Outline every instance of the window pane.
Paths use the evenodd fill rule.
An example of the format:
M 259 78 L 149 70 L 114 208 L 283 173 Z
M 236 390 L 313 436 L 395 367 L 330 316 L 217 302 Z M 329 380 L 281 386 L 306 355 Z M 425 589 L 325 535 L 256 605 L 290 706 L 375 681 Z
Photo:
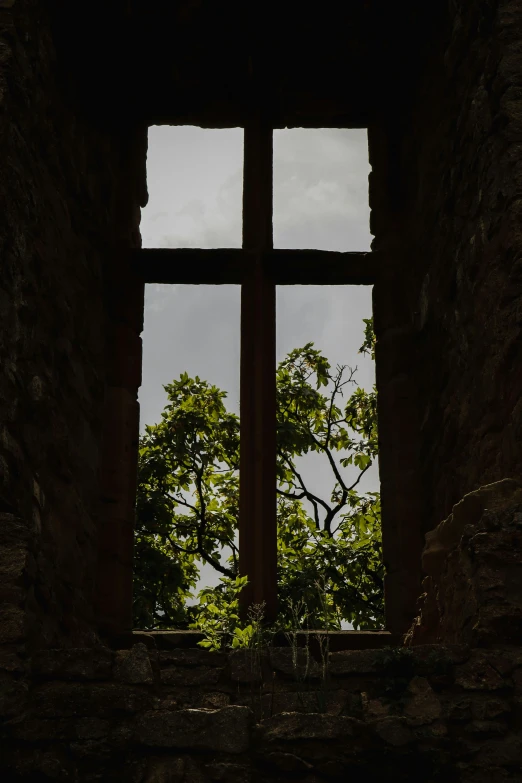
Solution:
M 376 448 L 375 384 L 374 362 L 368 354 L 358 352 L 365 341 L 365 321 L 372 315 L 371 286 L 279 286 L 277 292 L 278 337 L 277 341 L 278 381 L 278 461 L 287 471 L 279 473 L 278 494 L 278 514 L 280 611 L 285 612 L 285 596 L 299 594 L 316 622 L 341 629 L 378 629 L 383 627 L 382 563 L 380 555 L 380 505 L 378 495 L 380 489 Z M 327 384 L 318 385 L 317 358 L 316 351 L 329 363 Z M 321 602 L 318 584 L 324 581 L 327 603 Z M 329 614 L 325 616 L 322 607 L 327 605 Z M 352 493 L 342 494 L 353 487 Z
M 181 553 L 180 547 L 192 549 L 197 545 L 197 530 L 201 528 L 201 498 L 210 509 L 207 513 L 203 549 L 231 573 L 235 564 L 227 562 L 234 546 L 237 552 L 237 533 L 235 524 L 226 524 L 227 516 L 237 519 L 234 489 L 238 484 L 239 466 L 238 462 L 239 430 L 222 410 L 215 421 L 211 415 L 216 409 L 213 385 L 228 393 L 222 403 L 228 412 L 239 414 L 239 350 L 240 286 L 186 286 L 153 284 L 146 287 L 145 316 L 143 339 L 143 382 L 139 393 L 141 429 L 134 553 L 134 627 L 149 628 L 186 627 L 199 590 L 218 585 L 222 573 L 199 557 L 195 563 Z M 237 454 L 231 449 L 225 465 L 217 449 L 224 420 L 230 427 L 230 442 L 237 442 Z M 224 489 L 209 477 L 219 477 L 228 466 L 229 482 Z M 198 493 L 198 470 L 203 483 Z M 171 384 L 170 398 L 164 387 Z M 146 425 L 156 425 L 161 424 L 146 431 Z
M 239 368 L 240 346 L 239 338 L 240 304 L 240 287 L 231 285 L 210 286 L 206 285 L 175 285 L 151 284 L 146 286 L 144 331 L 143 336 L 143 379 L 139 394 L 141 426 L 158 422 L 167 398 L 163 386 L 184 372 L 209 381 L 228 393 L 227 404 L 233 412 L 239 413 Z
M 274 131 L 274 246 L 278 248 L 306 248 L 339 251 L 369 251 L 371 239 L 369 228 L 368 184 L 369 164 L 366 130 L 312 129 L 286 129 Z
M 148 136 L 147 172 L 149 195 L 149 201 L 142 213 L 141 233 L 144 247 L 197 247 L 201 248 L 242 247 L 242 181 L 243 159 L 243 130 L 239 128 L 229 129 L 203 129 L 191 126 L 151 126 Z

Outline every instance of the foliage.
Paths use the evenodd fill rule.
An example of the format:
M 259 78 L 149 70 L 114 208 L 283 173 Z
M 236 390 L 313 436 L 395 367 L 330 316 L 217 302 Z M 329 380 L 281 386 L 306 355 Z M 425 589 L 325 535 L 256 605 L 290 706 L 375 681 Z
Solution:
M 295 606 L 312 628 L 339 628 L 349 623 L 356 629 L 374 628 L 382 625 L 383 568 L 381 558 L 379 493 L 359 491 L 359 483 L 377 456 L 376 395 L 355 386 L 355 371 L 341 365 L 333 369 L 327 359 L 310 343 L 291 352 L 277 368 L 278 584 L 281 628 L 295 626 Z M 227 640 L 231 646 L 249 646 L 254 628 L 242 627 L 237 618 L 238 595 L 243 583 L 238 577 L 237 531 L 239 494 L 239 418 L 225 408 L 226 393 L 198 378 L 192 379 L 186 373 L 165 387 L 169 399 L 159 424 L 148 426 L 140 444 L 135 567 L 135 623 L 143 628 L 202 627 L 212 650 Z M 311 454 L 328 465 L 333 480 L 329 498 L 316 495 L 305 478 L 302 458 Z M 189 603 L 204 562 L 221 575 L 219 586 L 199 591 L 197 605 Z M 366 319 L 362 352 L 374 356 L 375 341 L 371 319 Z
M 233 579 L 226 577 L 221 577 L 222 589 L 206 588 L 200 591 L 198 596 L 199 602 L 197 620 L 191 627 L 205 630 L 205 639 L 199 644 L 211 650 L 219 650 L 226 644 L 233 648 L 249 646 L 255 633 L 252 623 L 241 628 L 239 614 L 239 594 L 248 581 L 246 577 L 237 577 Z

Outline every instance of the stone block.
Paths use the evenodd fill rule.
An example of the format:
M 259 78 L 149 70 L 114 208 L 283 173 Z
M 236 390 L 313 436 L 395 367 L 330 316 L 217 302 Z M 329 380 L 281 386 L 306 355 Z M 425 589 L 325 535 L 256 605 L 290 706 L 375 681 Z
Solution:
M 205 765 L 205 772 L 212 781 L 218 781 L 224 783 L 251 783 L 252 779 L 252 769 L 248 766 L 240 765 L 223 762 L 219 762 Z
M 175 667 L 163 667 L 160 674 L 162 684 L 171 686 L 188 687 L 194 688 L 199 687 L 203 687 L 216 686 L 220 680 L 222 669 L 218 668 L 202 666 L 191 668 Z
M 514 687 L 509 675 L 513 665 L 510 659 L 493 651 L 478 650 L 473 652 L 469 660 L 455 669 L 455 683 L 467 691 L 491 691 Z
M 509 734 L 509 735 L 501 739 L 489 739 L 482 743 L 480 750 L 474 762 L 483 767 L 506 767 L 520 771 L 522 768 L 522 741 L 519 732 Z
M 8 604 L 0 607 L 0 644 L 14 644 L 23 640 L 25 636 L 26 626 L 26 615 L 23 609 L 12 605 Z
M 240 650 L 232 651 L 229 657 L 229 667 L 231 679 L 235 682 L 246 684 L 250 684 L 261 683 L 263 676 L 263 661 L 267 658 L 266 654 L 254 649 Z
M 407 725 L 405 720 L 395 716 L 390 716 L 379 720 L 373 724 L 371 724 L 374 729 L 376 734 L 389 745 L 396 747 L 400 747 L 413 742 L 414 736 L 411 730 Z
M 115 683 L 108 683 L 103 685 L 91 683 L 71 683 L 49 682 L 34 689 L 32 693 L 32 702 L 36 716 L 43 718 L 74 717 L 88 717 L 107 718 L 111 716 L 120 718 L 126 714 L 133 714 L 150 708 L 152 701 L 152 696 L 145 690 L 136 686 L 127 686 Z
M 306 648 L 298 647 L 295 650 L 291 647 L 271 648 L 269 655 L 270 665 L 274 671 L 297 680 L 302 680 L 317 679 L 321 677 L 322 670 L 320 665 Z M 331 653 L 335 656 L 338 653 Z
M 340 676 L 354 674 L 365 674 L 378 672 L 383 668 L 381 651 L 371 650 L 362 650 L 360 651 L 342 651 L 331 653 L 329 657 L 329 674 L 333 676 Z
M 185 756 L 165 757 L 153 757 L 148 760 L 146 770 L 139 783 L 208 783 L 208 778 L 191 758 Z
M 195 750 L 215 751 L 238 754 L 248 751 L 250 740 L 250 729 L 253 715 L 250 709 L 242 706 L 230 706 L 217 710 L 201 710 L 193 709 L 174 711 L 165 711 L 159 710 L 146 712 L 137 719 L 137 739 L 146 746 Z
M 28 552 L 26 546 L 0 546 L 0 586 L 15 583 L 22 583 L 26 566 Z
M 288 773 L 294 775 L 297 773 L 305 773 L 313 768 L 313 766 L 303 759 L 291 753 L 277 752 L 271 752 L 266 755 L 266 761 L 269 765 L 274 767 L 284 773 Z
M 522 502 L 522 487 L 515 481 L 511 479 L 507 479 L 482 487 L 478 490 L 467 495 L 457 504 L 453 508 L 452 514 L 435 529 L 426 534 L 426 543 L 422 556 L 423 571 L 437 581 L 440 579 L 443 566 L 450 551 L 457 546 L 467 525 L 476 525 L 480 520 L 485 509 L 494 510 L 511 505 L 516 505 L 518 497 Z
M 118 651 L 115 656 L 114 676 L 117 681 L 133 684 L 151 685 L 154 681 L 154 676 L 148 650 L 145 644 L 138 643 L 128 650 Z
M 105 680 L 111 678 L 113 654 L 108 648 L 100 647 L 92 648 L 73 648 L 42 650 L 34 655 L 31 662 L 31 671 L 34 676 L 40 678 L 63 680 Z
M 0 672 L 0 717 L 4 718 L 11 718 L 23 714 L 27 709 L 29 697 L 29 687 L 26 681 L 17 679 L 7 672 Z
M 102 739 L 108 736 L 111 728 L 111 724 L 109 721 L 97 718 L 82 718 L 75 723 L 75 732 L 77 739 L 81 740 L 98 739 Z
M 410 682 L 408 688 L 408 698 L 403 711 L 409 725 L 417 726 L 433 722 L 439 718 L 442 710 L 440 701 L 431 687 L 427 679 L 416 676 Z
M 520 523 L 522 503 L 522 488 L 515 480 L 507 479 L 483 487 L 467 496 L 453 507 L 453 513 L 434 530 L 427 534 L 423 557 L 423 568 L 429 574 L 423 584 L 425 592 L 418 604 L 418 615 L 406 636 L 406 644 L 416 644 L 435 639 L 447 643 L 463 643 L 474 646 L 496 646 L 499 638 L 514 645 L 522 642 L 522 566 L 517 555 L 522 545 L 522 527 Z
M 227 664 L 227 655 L 219 652 L 209 651 L 199 647 L 182 649 L 175 648 L 170 650 L 160 650 L 159 655 L 160 666 L 169 665 L 174 665 L 185 668 L 203 666 L 207 667 L 222 668 Z M 179 635 L 174 633 L 174 642 Z
M 229 694 L 220 692 L 210 692 L 202 695 L 196 706 L 203 709 L 219 709 L 230 705 L 231 697 Z
M 361 725 L 356 719 L 346 716 L 340 716 L 316 713 L 285 712 L 262 721 L 260 727 L 264 739 L 269 742 L 303 740 L 329 740 L 346 739 L 353 736 L 357 727 Z

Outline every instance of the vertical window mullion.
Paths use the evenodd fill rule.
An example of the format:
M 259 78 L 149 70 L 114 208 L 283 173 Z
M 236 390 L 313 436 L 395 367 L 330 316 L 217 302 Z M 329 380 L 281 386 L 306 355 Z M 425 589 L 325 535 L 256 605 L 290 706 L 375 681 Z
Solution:
M 277 529 L 276 506 L 276 404 L 275 381 L 275 283 L 266 270 L 266 254 L 272 249 L 273 131 L 259 113 L 245 128 L 244 148 L 243 213 L 243 248 L 249 252 L 250 260 L 242 283 L 241 306 L 241 366 L 240 417 L 241 424 L 239 546 L 240 574 L 248 576 L 249 582 L 241 597 L 242 611 L 245 615 L 250 605 L 264 603 L 266 620 L 275 620 L 277 608 Z

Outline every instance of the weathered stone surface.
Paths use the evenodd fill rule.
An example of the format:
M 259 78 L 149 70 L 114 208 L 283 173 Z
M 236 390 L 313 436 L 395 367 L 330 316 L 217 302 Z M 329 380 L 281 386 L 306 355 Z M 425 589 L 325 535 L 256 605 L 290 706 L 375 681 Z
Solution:
M 190 687 L 209 687 L 217 685 L 220 679 L 222 669 L 208 666 L 202 666 L 187 668 L 177 666 L 172 667 L 165 667 L 161 669 L 161 680 L 163 684 L 171 686 Z
M 201 697 L 197 706 L 198 708 L 209 709 L 218 709 L 229 705 L 231 700 L 230 694 L 221 692 L 211 692 L 209 693 L 204 693 Z
M 12 738 L 26 742 L 35 743 L 37 742 L 73 740 L 75 737 L 75 729 L 74 722 L 68 718 L 45 718 L 43 719 L 29 716 L 17 721 L 13 724 L 11 735 Z
M 202 648 L 191 648 L 185 649 L 182 647 L 178 648 L 171 648 L 167 650 L 160 650 L 159 655 L 160 666 L 176 666 L 189 668 L 202 666 L 220 668 L 226 666 L 227 662 L 227 655 L 223 653 L 206 650 Z
M 513 664 L 507 656 L 486 651 L 474 651 L 468 662 L 456 668 L 455 682 L 466 690 L 483 690 L 487 691 L 507 688 L 511 688 L 513 684 L 508 675 L 512 671 Z
M 243 753 L 249 748 L 250 728 L 252 721 L 252 711 L 246 707 L 238 706 L 229 706 L 218 710 L 206 710 L 152 711 L 140 716 L 137 721 L 137 733 L 139 741 L 145 745 L 156 747 L 166 747 L 199 750 L 212 750 L 233 753 Z
M 20 642 L 25 638 L 26 628 L 26 615 L 22 608 L 15 606 L 6 605 L 0 608 L 0 644 L 15 644 Z
M 364 650 L 360 651 L 343 651 L 331 653 L 329 659 L 329 673 L 333 676 L 337 676 L 349 674 L 364 674 L 376 672 L 383 668 L 382 658 L 383 652 L 374 650 Z
M 272 648 L 269 653 L 270 665 L 274 671 L 281 673 L 298 680 L 317 679 L 321 677 L 321 667 L 307 648 L 301 647 L 297 647 L 294 649 L 290 647 Z
M 222 762 L 205 765 L 205 772 L 212 781 L 221 781 L 224 783 L 250 783 L 252 779 L 252 772 L 250 767 L 246 766 Z
M 345 716 L 338 716 L 316 713 L 294 713 L 286 712 L 262 721 L 261 726 L 263 735 L 267 741 L 285 741 L 315 739 L 327 740 L 351 737 L 358 723 L 355 719 Z
M 313 765 L 310 764 L 303 759 L 291 753 L 277 752 L 272 752 L 266 755 L 266 759 L 267 763 L 284 772 L 291 773 L 303 773 L 313 769 Z
M 2 423 L 0 438 L 0 510 L 25 521 L 33 528 L 29 541 L 20 529 L 18 554 L 5 569 L 13 578 L 24 557 L 22 550 L 27 545 L 23 584 L 28 600 L 23 618 L 4 605 L 3 635 L 23 637 L 26 629 L 35 647 L 84 646 L 95 636 L 92 599 L 97 560 L 97 515 L 99 511 L 99 458 L 105 377 L 106 270 L 118 244 L 136 220 L 131 189 L 126 189 L 121 151 L 111 147 L 121 132 L 97 127 L 70 104 L 56 67 L 58 39 L 53 12 L 38 1 L 27 4 L 3 0 L 0 24 L 0 89 L 3 177 L 0 196 L 3 205 L 0 233 L 3 274 L 0 289 L 2 377 L 0 388 Z M 110 191 L 122 194 L 112 202 L 104 195 Z
M 514 480 L 505 480 L 485 487 L 468 495 L 454 507 L 452 515 L 428 535 L 423 561 L 429 574 L 425 584 L 426 591 L 419 604 L 419 614 L 406 637 L 407 644 L 435 640 L 452 643 L 462 642 L 476 646 L 496 646 L 499 636 L 506 642 L 518 644 L 522 639 L 522 565 L 516 553 L 522 548 L 522 488 Z
M 360 698 L 342 690 L 321 688 L 317 689 L 290 691 L 281 690 L 267 693 L 262 697 L 263 713 L 266 717 L 286 712 L 322 712 L 334 715 L 347 715 L 353 717 L 358 717 L 361 710 Z
M 97 718 L 83 718 L 76 722 L 75 726 L 76 736 L 79 739 L 102 739 L 108 735 L 112 724 L 109 721 Z
M 133 646 L 130 650 L 124 650 L 116 653 L 114 671 L 115 679 L 130 684 L 152 684 L 154 681 L 154 677 L 148 649 L 145 644 L 139 643 Z
M 32 705 L 36 714 L 41 717 L 104 717 L 111 714 L 121 715 L 127 713 L 133 713 L 147 709 L 152 701 L 152 695 L 139 687 L 127 686 L 122 684 L 108 683 L 104 685 L 77 683 L 57 683 L 51 682 L 34 689 L 32 696 Z
M 361 692 L 361 703 L 363 715 L 366 721 L 371 721 L 386 717 L 389 715 L 391 707 L 389 703 L 387 703 L 380 699 L 372 699 L 368 698 L 368 694 L 365 692 Z
M 392 746 L 399 747 L 407 744 L 413 741 L 414 737 L 411 731 L 406 724 L 406 720 L 394 716 L 390 716 L 379 720 L 374 724 L 372 724 L 375 731 L 378 736 L 387 743 Z
M 489 698 L 471 702 L 471 712 L 474 719 L 483 721 L 484 720 L 490 720 L 505 717 L 511 713 L 512 708 L 508 700 L 497 698 Z
M 178 649 L 160 650 L 158 657 L 159 661 L 161 681 L 166 685 L 185 687 L 209 687 L 218 683 L 222 673 L 225 669 L 228 661 L 227 655 L 216 652 L 210 652 L 200 648 L 190 649 Z
M 506 767 L 519 771 L 522 767 L 522 740 L 518 732 L 501 739 L 489 739 L 481 744 L 481 748 L 475 761 L 475 764 L 487 767 Z
M 485 510 L 496 511 L 522 503 L 522 488 L 518 482 L 511 479 L 505 479 L 498 482 L 484 486 L 475 491 L 468 494 L 458 503 L 453 508 L 452 514 L 432 531 L 426 534 L 426 545 L 422 554 L 423 571 L 437 582 L 439 582 L 447 556 L 459 543 L 467 525 L 477 525 Z
M 154 758 L 149 759 L 145 773 L 140 782 L 141 783 L 207 783 L 209 779 L 201 770 L 197 764 L 191 759 L 187 757 L 174 757 L 164 758 L 160 757 Z
M 404 715 L 410 725 L 421 725 L 426 723 L 430 723 L 439 718 L 441 714 L 441 704 L 426 678 L 418 677 L 414 677 L 409 684 L 408 689 L 408 700 L 404 708 Z
M 263 674 L 263 664 L 266 657 L 265 653 L 261 651 L 253 649 L 232 651 L 229 657 L 230 676 L 234 682 L 249 683 L 258 683 L 262 680 Z
M 15 679 L 5 672 L 0 672 L 0 715 L 2 718 L 13 717 L 24 712 L 27 708 L 29 697 L 29 687 L 27 681 Z
M 431 643 L 427 644 L 416 645 L 408 650 L 412 657 L 413 665 L 417 674 L 429 671 L 432 675 L 436 670 L 444 671 L 456 664 L 460 664 L 466 662 L 470 656 L 470 649 L 468 645 L 462 644 L 437 644 Z
M 109 649 L 101 647 L 95 648 L 76 648 L 44 650 L 39 652 L 31 660 L 31 671 L 34 676 L 48 679 L 79 680 L 105 680 L 111 677 L 113 654 Z

